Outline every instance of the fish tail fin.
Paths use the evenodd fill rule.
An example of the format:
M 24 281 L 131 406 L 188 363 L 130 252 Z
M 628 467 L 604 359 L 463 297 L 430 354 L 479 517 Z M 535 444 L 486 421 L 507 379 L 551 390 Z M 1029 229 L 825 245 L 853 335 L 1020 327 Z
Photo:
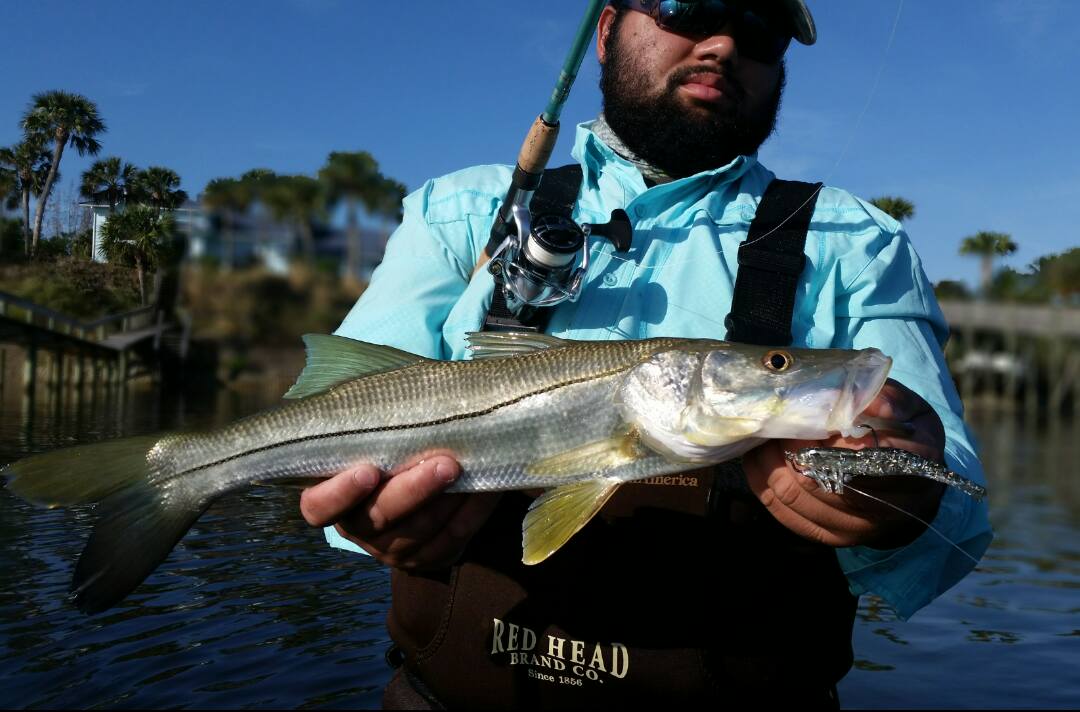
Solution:
M 96 613 L 111 607 L 138 586 L 162 561 L 206 508 L 211 498 L 190 487 L 175 487 L 156 452 L 161 436 L 141 436 L 73 447 L 32 456 L 11 464 L 0 471 L 7 479 L 6 489 L 27 501 L 49 507 L 98 502 L 98 517 L 88 542 L 76 566 L 72 587 L 75 603 L 83 612 Z
M 100 516 L 77 563 L 71 588 L 75 605 L 85 613 L 97 613 L 112 607 L 142 583 L 168 555 L 208 506 L 209 500 L 198 500 L 176 488 L 168 493 L 145 479 L 111 495 L 102 502 Z

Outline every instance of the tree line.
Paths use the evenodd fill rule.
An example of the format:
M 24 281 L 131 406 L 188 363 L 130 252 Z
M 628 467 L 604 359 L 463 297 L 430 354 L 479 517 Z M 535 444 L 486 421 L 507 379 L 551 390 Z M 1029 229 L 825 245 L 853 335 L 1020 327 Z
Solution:
M 963 238 L 958 249 L 960 254 L 977 258 L 980 262 L 980 278 L 977 291 L 973 292 L 965 283 L 955 280 L 943 280 L 934 285 L 938 298 L 968 300 L 977 296 L 991 300 L 1039 303 L 1051 302 L 1074 303 L 1080 300 L 1080 247 L 1071 249 L 1059 254 L 1041 256 L 1024 271 L 1007 267 L 995 272 L 993 268 L 994 259 L 1014 254 L 1019 247 L 1010 234 L 1002 232 L 985 230 Z M 910 200 L 896 196 L 882 196 L 869 201 L 874 205 L 901 223 L 915 215 L 915 206 Z
M 279 175 L 266 168 L 250 170 L 237 178 L 223 177 L 210 180 L 202 196 L 202 204 L 221 226 L 226 262 L 232 265 L 239 231 L 238 220 L 250 212 L 255 205 L 263 205 L 275 220 L 293 226 L 299 236 L 302 254 L 309 259 L 313 257 L 315 249 L 313 225 L 328 218 L 330 212 L 340 206 L 344 206 L 346 221 L 346 274 L 352 277 L 358 276 L 363 257 L 360 230 L 361 208 L 371 217 L 397 223 L 401 218 L 401 203 L 407 191 L 403 183 L 382 174 L 375 158 L 367 151 L 331 152 L 315 177 L 304 175 Z
M 259 203 L 266 207 L 275 220 L 292 225 L 300 236 L 301 252 L 310 259 L 315 251 L 313 224 L 328 217 L 329 211 L 343 204 L 346 216 L 346 275 L 357 276 L 363 259 L 359 225 L 360 208 L 373 217 L 398 222 L 406 186 L 382 173 L 375 158 L 367 151 L 331 152 L 317 176 L 277 174 L 268 169 L 255 169 L 238 176 L 211 179 L 201 197 L 204 208 L 218 220 L 230 265 L 238 233 L 236 221 Z M 95 103 L 84 96 L 58 90 L 36 94 L 19 122 L 24 138 L 13 146 L 0 148 L 0 197 L 8 208 L 21 210 L 24 256 L 32 260 L 39 251 L 46 207 L 60 175 L 60 165 L 67 147 L 82 155 L 97 156 L 103 146 L 98 138 L 108 130 Z M 145 272 L 154 269 L 167 250 L 175 225 L 169 213 L 188 200 L 177 172 L 159 165 L 140 169 L 116 156 L 95 161 L 82 175 L 80 191 L 85 200 L 107 204 L 110 215 L 102 229 L 102 248 L 109 259 L 134 266 L 145 302 Z M 1019 300 L 1076 299 L 1080 294 L 1080 248 L 1039 258 L 1026 273 L 1007 268 L 994 275 L 993 260 L 1016 252 L 1017 245 L 1007 233 L 982 231 L 961 240 L 960 253 L 980 259 L 980 296 Z M 880 196 L 869 201 L 901 223 L 915 216 L 915 204 L 900 196 Z M 960 282 L 947 280 L 936 285 L 940 297 L 971 298 L 971 292 Z M 36 205 L 31 221 L 31 197 Z
M 343 205 L 346 219 L 347 275 L 358 275 L 363 258 L 359 225 L 361 209 L 378 220 L 400 222 L 400 207 L 407 190 L 402 183 L 383 174 L 373 156 L 366 151 L 332 152 L 316 176 L 280 175 L 266 168 L 253 169 L 236 178 L 226 177 L 211 179 L 200 198 L 203 208 L 218 221 L 230 265 L 238 234 L 237 223 L 256 205 L 263 205 L 276 221 L 293 226 L 300 238 L 301 253 L 310 259 L 315 252 L 314 223 L 328 219 L 329 212 Z M 67 148 L 83 155 L 97 156 L 103 147 L 100 138 L 108 130 L 96 104 L 85 96 L 61 91 L 47 91 L 34 96 L 19 122 L 23 140 L 0 150 L 0 198 L 8 210 L 20 210 L 24 258 L 53 258 L 54 249 L 42 252 L 42 231 L 46 209 L 60 175 L 60 165 Z M 164 166 L 150 166 L 143 170 L 115 155 L 95 161 L 81 176 L 80 195 L 90 203 L 107 206 L 109 215 L 102 227 L 100 248 L 110 262 L 133 267 L 144 304 L 147 298 L 146 279 L 172 251 L 176 223 L 170 214 L 188 200 L 178 173 Z M 89 245 L 80 245 L 76 250 L 91 259 Z

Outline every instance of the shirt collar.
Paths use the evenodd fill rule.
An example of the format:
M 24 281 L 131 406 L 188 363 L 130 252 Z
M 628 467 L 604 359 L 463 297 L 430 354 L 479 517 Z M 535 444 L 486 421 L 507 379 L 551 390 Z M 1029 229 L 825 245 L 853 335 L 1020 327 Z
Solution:
M 590 183 L 597 184 L 602 173 L 613 170 L 618 173 L 620 179 L 635 184 L 640 184 L 644 191 L 644 183 L 638 168 L 632 163 L 618 154 L 608 146 L 592 131 L 593 121 L 586 121 L 577 126 L 572 156 L 582 165 L 586 184 Z M 711 188 L 737 180 L 758 163 L 757 153 L 737 157 L 726 165 L 667 183 L 668 186 L 677 184 L 688 186 L 699 183 Z

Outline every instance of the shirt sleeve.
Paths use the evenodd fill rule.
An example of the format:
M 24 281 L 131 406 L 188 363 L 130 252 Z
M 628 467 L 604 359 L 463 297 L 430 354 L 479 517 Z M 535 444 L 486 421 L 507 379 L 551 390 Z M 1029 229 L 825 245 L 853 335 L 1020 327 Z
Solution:
M 877 347 L 895 361 L 890 376 L 924 398 L 940 417 L 946 432 L 945 462 L 952 471 L 985 486 L 985 477 L 973 444 L 974 438 L 963 421 L 963 408 L 942 352 L 949 331 L 918 257 L 905 233 L 900 230 L 882 237 L 883 246 L 838 294 L 836 309 L 837 320 L 834 347 L 841 348 Z M 905 620 L 968 574 L 993 540 L 986 503 L 980 503 L 951 486 L 945 492 L 931 526 L 911 544 L 897 549 L 880 550 L 862 546 L 838 549 L 838 558 L 854 594 L 873 593 L 883 597 Z

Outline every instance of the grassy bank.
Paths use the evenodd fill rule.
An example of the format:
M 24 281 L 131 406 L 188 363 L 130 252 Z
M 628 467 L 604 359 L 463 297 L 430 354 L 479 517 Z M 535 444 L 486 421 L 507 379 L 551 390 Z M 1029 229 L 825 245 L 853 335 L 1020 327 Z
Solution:
M 107 315 L 138 308 L 140 304 L 137 283 L 130 268 L 92 262 L 81 258 L 63 256 L 52 260 L 0 265 L 0 289 L 54 310 L 88 322 Z
M 362 286 L 342 280 L 336 276 L 302 263 L 294 263 L 286 275 L 274 274 L 260 267 L 241 270 L 224 271 L 207 266 L 187 265 L 182 269 L 180 305 L 191 318 L 193 339 L 215 343 L 218 348 L 218 379 L 228 382 L 241 381 L 251 377 L 265 378 L 286 374 L 296 375 L 303 363 L 302 335 L 306 333 L 330 333 L 339 325 L 362 291 Z

